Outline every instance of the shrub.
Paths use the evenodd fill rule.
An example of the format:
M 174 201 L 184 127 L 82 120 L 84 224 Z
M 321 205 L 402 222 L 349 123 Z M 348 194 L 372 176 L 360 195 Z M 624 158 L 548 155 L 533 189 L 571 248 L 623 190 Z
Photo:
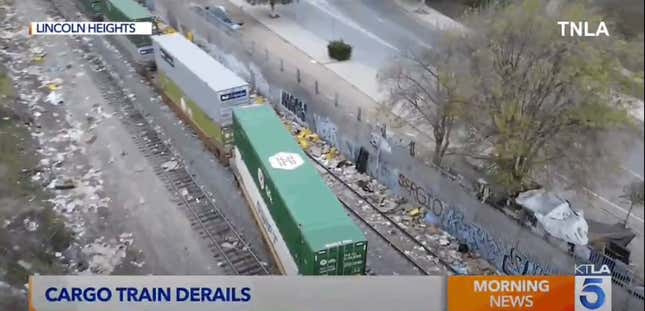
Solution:
M 330 41 L 327 47 L 328 49 L 328 53 L 329 57 L 337 60 L 342 61 L 350 59 L 352 50 L 352 46 L 346 43 L 342 40 L 333 40 L 335 41 Z

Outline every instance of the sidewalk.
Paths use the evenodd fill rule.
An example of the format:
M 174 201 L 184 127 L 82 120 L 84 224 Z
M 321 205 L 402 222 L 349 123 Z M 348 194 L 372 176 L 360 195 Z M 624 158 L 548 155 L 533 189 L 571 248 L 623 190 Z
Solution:
M 301 25 L 302 17 L 295 13 L 304 10 L 317 10 L 323 15 L 328 14 L 331 27 L 342 28 L 334 32 L 342 33 L 337 36 L 346 40 L 349 32 L 365 34 L 364 30 L 352 24 L 346 24 L 324 8 L 312 2 L 295 2 L 287 6 L 277 6 L 277 11 L 280 16 L 279 18 L 271 18 L 268 13 L 268 7 L 260 5 L 250 5 L 244 0 L 228 0 L 234 5 L 253 17 L 257 21 L 308 56 L 362 91 L 376 103 L 384 100 L 387 96 L 386 92 L 381 92 L 376 78 L 379 68 L 373 66 L 369 63 L 375 63 L 374 57 L 379 58 L 379 54 L 389 49 L 396 51 L 395 47 L 385 42 L 379 41 L 377 37 L 368 32 L 367 37 L 373 40 L 374 45 L 381 47 L 368 52 L 362 46 L 355 44 L 351 60 L 341 62 L 331 59 L 327 54 L 327 45 L 330 39 L 335 38 L 333 34 L 324 35 L 310 31 Z

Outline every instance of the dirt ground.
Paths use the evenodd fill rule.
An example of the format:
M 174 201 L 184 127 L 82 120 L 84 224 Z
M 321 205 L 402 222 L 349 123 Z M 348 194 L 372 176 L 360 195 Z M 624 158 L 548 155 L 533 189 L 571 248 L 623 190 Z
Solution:
M 0 310 L 25 310 L 27 276 L 37 273 L 45 274 L 220 274 L 220 269 L 205 243 L 191 227 L 190 222 L 154 171 L 152 165 L 137 148 L 130 134 L 122 123 L 119 111 L 108 99 L 110 88 L 97 82 L 96 76 L 105 70 L 100 59 L 79 49 L 80 38 L 43 36 L 29 38 L 24 26 L 30 21 L 50 19 L 55 15 L 50 2 L 42 0 L 0 0 L 0 64 L 6 64 L 0 79 Z

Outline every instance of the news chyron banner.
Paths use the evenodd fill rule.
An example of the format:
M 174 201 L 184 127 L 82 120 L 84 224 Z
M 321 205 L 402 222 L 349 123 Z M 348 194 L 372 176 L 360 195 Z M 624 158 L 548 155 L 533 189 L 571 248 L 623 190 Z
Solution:
M 596 272 L 594 265 L 576 266 L 576 276 L 419 276 L 340 277 L 324 276 L 307 277 L 297 276 L 34 276 L 30 278 L 29 287 L 30 311 L 107 310 L 191 310 L 266 311 L 325 311 L 332 310 L 355 311 L 480 311 L 493 310 L 498 311 L 523 310 L 546 311 L 611 311 L 611 274 L 606 265 Z
M 447 293 L 447 311 L 520 310 L 553 311 L 611 311 L 612 307 L 611 294 L 612 286 L 611 273 L 608 266 L 604 265 L 598 269 L 595 265 L 588 264 L 575 266 L 576 276 L 456 276 L 448 278 Z
M 32 35 L 151 35 L 153 26 L 151 22 L 83 22 L 78 21 L 74 22 L 60 21 L 43 21 L 39 22 L 31 22 L 29 26 L 29 34 Z
M 327 311 L 331 310 L 348 311 L 445 311 L 445 291 L 446 279 L 442 277 L 343 277 L 253 276 L 32 276 L 29 283 L 30 311 L 70 311 L 173 310 L 190 311 L 197 310 L 220 311 Z

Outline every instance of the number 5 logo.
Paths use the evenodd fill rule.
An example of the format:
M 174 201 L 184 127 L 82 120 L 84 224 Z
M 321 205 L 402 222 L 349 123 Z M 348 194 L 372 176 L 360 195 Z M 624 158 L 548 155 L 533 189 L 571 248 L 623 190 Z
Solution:
M 603 279 L 599 278 L 586 278 L 583 284 L 582 293 L 579 298 L 582 305 L 586 308 L 592 310 L 596 310 L 603 306 L 605 299 L 605 293 L 600 285 L 603 283 Z

